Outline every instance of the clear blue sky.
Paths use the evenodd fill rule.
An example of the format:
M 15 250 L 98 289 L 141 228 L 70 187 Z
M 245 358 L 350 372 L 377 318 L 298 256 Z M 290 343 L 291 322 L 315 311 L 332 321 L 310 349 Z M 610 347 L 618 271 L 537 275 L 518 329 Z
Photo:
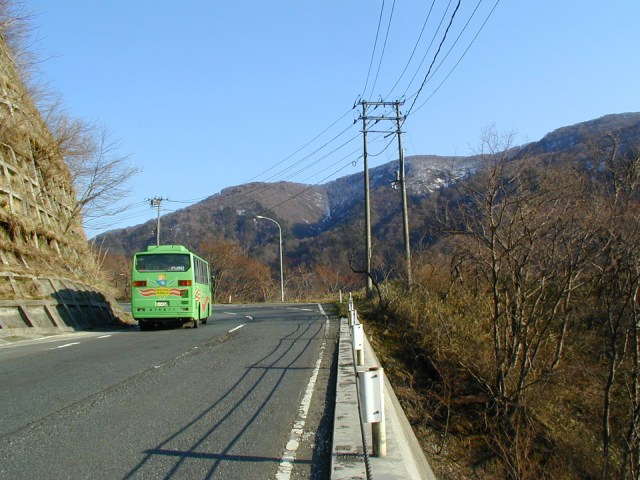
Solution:
M 636 0 L 587 1 L 581 0 L 499 0 L 492 0 L 476 1 L 462 0 L 429 79 L 416 97 L 458 1 L 436 0 L 420 42 L 416 44 L 432 1 L 397 0 L 391 16 L 393 0 L 381 0 L 265 1 L 147 0 L 23 0 L 32 14 L 42 79 L 59 95 L 71 115 L 104 125 L 120 140 L 120 151 L 144 170 L 133 182 L 129 201 L 137 205 L 116 221 L 115 228 L 138 224 L 156 216 L 146 199 L 157 195 L 175 201 L 198 200 L 243 182 L 288 180 L 312 184 L 362 171 L 359 108 L 351 110 L 356 100 L 405 100 L 403 115 L 417 99 L 403 127 L 406 154 L 468 155 L 478 146 L 484 128 L 494 124 L 499 132 L 516 132 L 516 144 L 537 140 L 554 129 L 609 114 L 640 110 L 640 27 L 640 3 Z M 397 159 L 396 144 L 384 150 L 390 139 L 370 135 L 371 167 Z M 184 207 L 184 203 L 165 202 L 163 212 Z

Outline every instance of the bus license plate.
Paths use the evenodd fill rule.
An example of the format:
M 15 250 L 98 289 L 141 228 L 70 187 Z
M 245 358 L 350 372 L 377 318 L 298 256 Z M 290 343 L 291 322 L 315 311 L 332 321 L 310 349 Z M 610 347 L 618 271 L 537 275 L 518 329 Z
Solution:
M 157 301 L 156 304 L 156 306 L 161 307 L 168 307 L 169 303 L 168 301 Z

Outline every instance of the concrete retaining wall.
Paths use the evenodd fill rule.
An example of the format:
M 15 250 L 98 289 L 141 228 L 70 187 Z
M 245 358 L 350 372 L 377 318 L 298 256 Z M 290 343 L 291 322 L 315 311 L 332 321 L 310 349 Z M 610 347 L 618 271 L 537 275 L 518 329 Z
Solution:
M 0 272 L 1 295 L 0 306 L 0 336 L 14 335 L 25 329 L 30 331 L 65 330 L 81 330 L 111 324 L 118 319 L 109 302 L 102 293 L 79 281 L 62 278 L 39 277 L 30 275 L 20 275 L 9 272 Z

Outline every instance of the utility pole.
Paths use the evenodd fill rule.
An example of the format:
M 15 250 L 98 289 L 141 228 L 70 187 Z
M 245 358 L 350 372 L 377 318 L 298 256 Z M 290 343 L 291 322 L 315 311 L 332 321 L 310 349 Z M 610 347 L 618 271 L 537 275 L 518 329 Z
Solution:
M 390 102 L 383 101 L 369 102 L 363 100 L 359 102 L 362 106 L 363 133 L 364 143 L 365 213 L 365 225 L 367 240 L 367 273 L 368 277 L 367 292 L 369 295 L 371 291 L 370 277 L 371 271 L 371 237 L 370 214 L 369 191 L 369 178 L 367 152 L 367 143 L 366 138 L 367 132 L 375 132 L 372 130 L 367 130 L 367 121 L 373 120 L 377 122 L 384 120 L 395 120 L 396 124 L 396 131 L 376 131 L 376 133 L 384 133 L 389 134 L 396 133 L 398 137 L 399 165 L 398 177 L 394 184 L 401 184 L 403 220 L 403 232 L 405 251 L 405 258 L 407 277 L 407 288 L 410 289 L 412 285 L 410 243 L 408 215 L 408 204 L 407 199 L 404 155 L 401 136 L 401 124 L 403 119 L 400 114 L 400 106 L 404 104 L 403 100 Z M 367 116 L 367 106 L 372 106 L 395 107 L 395 116 L 382 115 L 378 116 Z
M 399 179 L 401 183 L 402 208 L 403 212 L 403 232 L 405 251 L 405 258 L 407 278 L 407 288 L 411 290 L 412 284 L 411 259 L 410 238 L 409 233 L 408 210 L 405 167 L 404 154 L 402 143 L 401 127 L 400 102 L 395 102 L 396 114 L 396 119 L 398 144 L 399 158 Z
M 153 197 L 155 198 L 149 199 L 151 207 L 156 208 L 157 210 L 157 215 L 156 236 L 156 246 L 160 246 L 160 210 L 162 201 L 167 199 L 159 197 Z
M 366 115 L 367 101 L 361 101 L 362 108 L 363 134 L 363 152 L 364 174 L 364 189 L 365 223 L 366 251 L 366 263 L 365 270 L 367 278 L 366 279 L 366 291 L 367 297 L 371 297 L 372 293 L 371 263 L 372 249 L 371 225 L 370 206 L 370 186 L 367 149 L 367 117 Z

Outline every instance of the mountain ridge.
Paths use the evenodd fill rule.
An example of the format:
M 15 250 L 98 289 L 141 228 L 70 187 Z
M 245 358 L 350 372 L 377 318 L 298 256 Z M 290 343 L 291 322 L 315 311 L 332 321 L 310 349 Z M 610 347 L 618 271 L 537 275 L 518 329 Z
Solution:
M 258 242 L 257 227 L 254 219 L 257 214 L 272 217 L 280 223 L 291 247 L 299 247 L 301 243 L 349 223 L 360 221 L 364 194 L 363 172 L 357 172 L 317 186 L 293 182 L 251 183 L 228 187 L 202 201 L 161 217 L 161 229 L 162 243 L 181 243 L 196 249 L 200 242 L 223 238 L 237 242 L 250 252 Z M 627 138 L 640 136 L 640 113 L 628 112 L 609 115 L 553 130 L 538 141 L 513 148 L 515 158 L 531 155 L 585 157 L 588 143 L 608 134 L 618 135 Z M 477 156 L 456 156 L 417 155 L 406 157 L 407 192 L 413 200 L 424 198 L 439 189 L 447 188 L 481 168 L 481 159 Z M 400 207 L 399 200 L 390 187 L 396 176 L 398 161 L 394 160 L 370 169 L 370 188 L 375 194 L 372 210 L 382 210 L 373 220 L 374 228 L 383 231 L 387 227 L 379 224 L 386 218 L 390 219 Z M 142 224 L 109 231 L 97 236 L 94 240 L 115 252 L 128 255 L 155 242 L 155 219 Z

